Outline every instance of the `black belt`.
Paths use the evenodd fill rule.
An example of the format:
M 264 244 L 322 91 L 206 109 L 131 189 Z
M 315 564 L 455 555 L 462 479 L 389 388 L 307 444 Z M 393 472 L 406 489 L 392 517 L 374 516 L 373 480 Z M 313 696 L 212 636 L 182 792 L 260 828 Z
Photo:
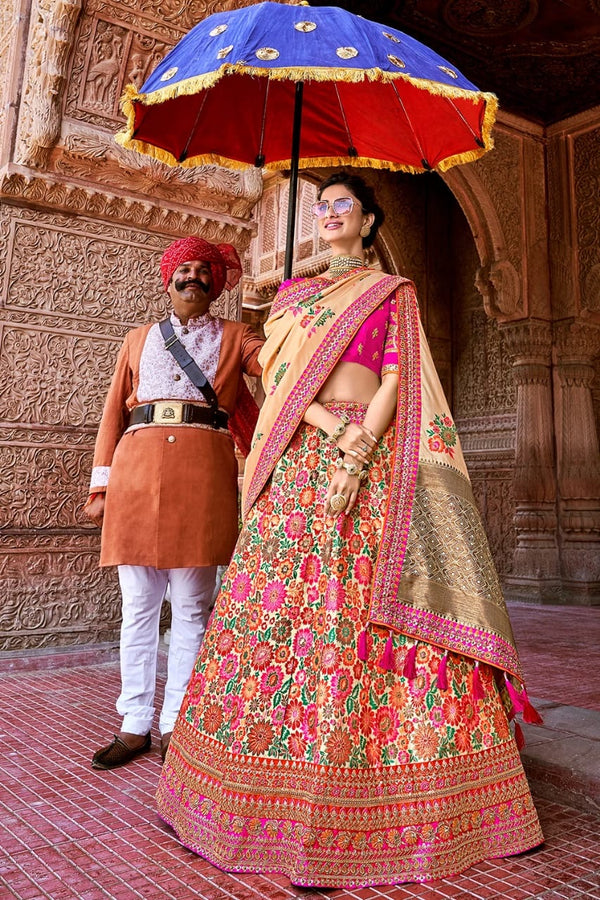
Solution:
M 166 425 L 181 424 L 204 424 L 216 429 L 225 429 L 228 425 L 228 414 L 220 409 L 213 409 L 179 401 L 161 401 L 156 403 L 141 405 L 136 407 L 130 412 L 129 425 L 148 424 L 162 424 Z

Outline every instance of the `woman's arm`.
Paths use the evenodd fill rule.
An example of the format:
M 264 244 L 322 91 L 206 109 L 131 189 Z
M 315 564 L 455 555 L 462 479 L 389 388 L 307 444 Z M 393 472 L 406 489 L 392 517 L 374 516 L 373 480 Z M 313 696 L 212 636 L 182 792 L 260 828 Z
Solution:
M 363 421 L 363 427 L 373 433 L 377 439 L 381 437 L 389 425 L 395 413 L 397 402 L 398 380 L 398 373 L 388 373 L 383 376 L 380 388 L 374 396 L 369 405 Z
M 378 439 L 382 436 L 392 420 L 397 403 L 398 373 L 390 373 L 383 376 L 381 385 L 369 404 L 363 423 L 363 428 L 367 433 L 372 434 Z M 343 467 L 336 470 L 330 483 L 325 502 L 325 515 L 336 515 L 335 511 L 331 507 L 329 501 L 334 494 L 342 494 L 349 499 L 343 513 L 351 512 L 356 503 L 360 483 L 358 475 L 350 475 Z M 344 462 L 357 464 L 361 462 L 353 449 L 351 453 L 345 451 Z M 340 446 L 344 435 L 338 443 Z M 373 446 L 376 442 L 371 440 Z
M 347 423 L 343 434 L 336 439 L 337 446 L 345 454 L 351 452 L 355 462 L 365 464 L 367 463 L 376 445 L 376 440 L 363 425 L 355 423 Z M 340 418 L 315 400 L 305 411 L 303 418 L 307 423 L 316 427 L 323 431 L 331 437 L 334 431 L 342 422 Z

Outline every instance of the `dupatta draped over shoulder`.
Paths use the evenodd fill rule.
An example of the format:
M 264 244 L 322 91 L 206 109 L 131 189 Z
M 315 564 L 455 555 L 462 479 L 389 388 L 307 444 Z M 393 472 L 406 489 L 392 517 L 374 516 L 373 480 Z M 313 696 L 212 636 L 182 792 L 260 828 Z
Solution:
M 372 586 L 369 622 L 483 662 L 522 680 L 522 673 L 501 588 L 474 499 L 460 444 L 420 321 L 414 285 L 407 279 L 361 268 L 333 283 L 321 278 L 303 280 L 280 288 L 265 328 L 267 340 L 260 354 L 266 398 L 261 410 L 245 472 L 242 505 L 244 517 L 257 500 L 304 416 L 364 320 L 394 292 L 397 318 L 399 373 L 392 472 Z

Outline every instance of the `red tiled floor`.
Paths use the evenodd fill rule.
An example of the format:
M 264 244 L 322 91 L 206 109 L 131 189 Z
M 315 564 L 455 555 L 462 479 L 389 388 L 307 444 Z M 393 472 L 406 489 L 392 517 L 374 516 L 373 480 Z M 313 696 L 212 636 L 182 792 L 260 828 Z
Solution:
M 515 603 L 508 605 L 514 633 L 522 661 L 530 695 L 572 706 L 600 710 L 600 608 L 556 606 L 535 607 L 526 604 Z
M 0 897 L 18 900 L 122 900 L 134 898 L 149 900 L 289 900 L 456 900 L 600 900 L 599 818 L 546 799 L 536 799 L 546 839 L 545 847 L 520 857 L 485 862 L 452 879 L 420 885 L 325 891 L 294 889 L 283 876 L 226 875 L 183 848 L 156 816 L 153 799 L 160 768 L 158 733 L 154 733 L 154 749 L 123 769 L 104 773 L 90 769 L 91 752 L 109 738 L 117 723 L 113 707 L 118 690 L 118 662 L 61 668 L 19 669 L 0 675 Z M 598 670 L 600 610 L 537 608 L 518 605 L 510 608 L 532 695 L 569 704 L 600 708 L 589 673 Z

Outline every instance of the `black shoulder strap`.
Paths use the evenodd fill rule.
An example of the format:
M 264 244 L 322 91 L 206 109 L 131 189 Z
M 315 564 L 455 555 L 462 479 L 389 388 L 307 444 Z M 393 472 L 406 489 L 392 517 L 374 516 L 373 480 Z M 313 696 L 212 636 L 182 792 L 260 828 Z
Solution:
M 218 409 L 218 398 L 213 388 L 206 377 L 175 334 L 170 317 L 158 323 L 165 343 L 165 347 L 173 356 L 190 380 L 203 394 L 206 400 L 214 411 Z

